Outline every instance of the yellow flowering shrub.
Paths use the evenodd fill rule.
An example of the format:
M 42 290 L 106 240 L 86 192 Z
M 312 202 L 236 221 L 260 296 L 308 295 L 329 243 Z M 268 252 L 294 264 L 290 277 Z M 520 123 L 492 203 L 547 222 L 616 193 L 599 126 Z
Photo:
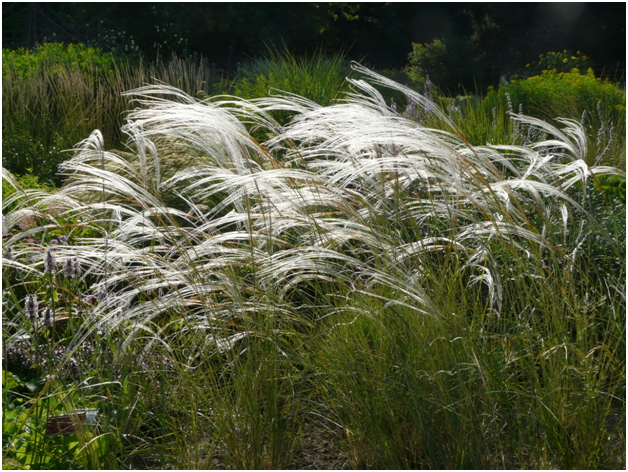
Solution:
M 584 72 L 592 65 L 590 59 L 585 55 L 581 55 L 580 50 L 575 53 L 565 49 L 563 52 L 549 52 L 545 55 L 541 54 L 537 62 L 532 62 L 526 65 L 526 75 L 536 75 L 545 70 L 555 70 L 558 72 L 569 72 L 574 68 Z
M 596 110 L 598 102 L 602 103 L 607 112 L 615 117 L 615 123 L 625 119 L 626 93 L 621 88 L 607 80 L 596 78 L 591 68 L 585 74 L 581 74 L 578 69 L 574 69 L 569 72 L 558 72 L 554 70 L 545 70 L 540 74 L 526 79 L 514 80 L 510 83 L 501 85 L 498 91 L 490 90 L 486 100 L 488 105 L 493 106 L 498 102 L 503 103 L 507 100 L 505 96 L 508 92 L 515 107 L 522 103 L 524 113 L 545 118 L 559 116 L 567 117 L 573 113 L 581 114 L 583 110 Z M 579 119 L 581 116 L 573 116 L 570 118 Z

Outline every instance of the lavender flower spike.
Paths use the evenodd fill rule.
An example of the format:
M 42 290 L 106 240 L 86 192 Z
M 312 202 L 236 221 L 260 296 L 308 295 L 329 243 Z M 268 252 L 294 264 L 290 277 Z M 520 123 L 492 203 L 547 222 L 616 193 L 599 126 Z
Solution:
M 54 322 L 54 314 L 51 308 L 50 307 L 46 307 L 43 312 L 42 321 L 45 326 L 51 326 Z
M 46 252 L 44 259 L 44 272 L 50 272 L 53 274 L 57 273 L 56 272 L 56 260 L 54 254 L 52 250 L 48 249 Z
M 74 276 L 77 277 L 81 275 L 81 273 L 82 273 L 80 264 L 77 258 L 73 258 L 74 260 Z
M 38 314 L 39 304 L 35 295 L 27 295 L 24 301 L 25 309 L 28 315 L 32 319 L 38 319 Z
M 76 276 L 75 267 L 75 258 L 68 258 L 64 261 L 63 266 L 63 272 L 66 278 L 73 278 Z

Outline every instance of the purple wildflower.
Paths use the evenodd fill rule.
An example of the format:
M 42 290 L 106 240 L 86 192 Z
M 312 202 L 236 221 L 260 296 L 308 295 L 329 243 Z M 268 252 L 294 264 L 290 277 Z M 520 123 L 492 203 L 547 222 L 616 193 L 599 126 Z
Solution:
M 94 295 L 89 295 L 87 296 L 82 298 L 82 302 L 83 301 L 87 303 L 94 304 L 98 301 L 98 298 Z
M 31 319 L 38 319 L 38 314 L 39 304 L 35 295 L 27 295 L 24 301 L 25 309 L 27 313 Z
M 74 265 L 75 258 L 68 258 L 64 261 L 63 266 L 63 272 L 66 278 L 73 278 L 76 276 L 75 269 L 75 263 Z
M 417 102 L 412 98 L 408 96 L 407 98 L 408 100 L 408 104 L 406 108 L 405 116 L 408 118 L 418 118 Z
M 46 326 L 51 326 L 54 322 L 54 314 L 51 308 L 50 307 L 46 307 L 43 312 L 42 319 L 42 323 Z
M 44 259 L 44 273 L 49 272 L 53 274 L 57 273 L 56 272 L 56 259 L 52 250 L 48 249 L 46 252 Z

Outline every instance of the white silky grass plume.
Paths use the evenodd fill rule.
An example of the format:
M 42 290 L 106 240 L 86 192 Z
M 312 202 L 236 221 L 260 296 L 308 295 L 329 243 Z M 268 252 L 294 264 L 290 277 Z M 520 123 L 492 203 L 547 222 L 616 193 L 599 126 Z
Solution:
M 517 114 L 511 118 L 552 135 L 553 139 L 527 146 L 471 146 L 443 111 L 433 110 L 448 131 L 427 128 L 392 111 L 373 85 L 391 87 L 426 105 L 428 98 L 355 64 L 364 80 L 350 80 L 355 93 L 326 108 L 289 93 L 248 101 L 228 96 L 199 101 L 167 85 L 146 86 L 128 93 L 143 107 L 130 112 L 125 130 L 132 152 L 124 156 L 106 151 L 98 131 L 79 145 L 73 158 L 61 166 L 69 181 L 55 198 L 99 233 L 93 238 L 76 238 L 74 247 L 60 248 L 60 256 L 77 257 L 104 291 L 112 291 L 128 308 L 112 317 L 113 302 L 107 299 L 95 305 L 92 321 L 127 330 L 127 345 L 141 331 L 166 343 L 168 328 L 155 322 L 163 315 L 177 313 L 185 320 L 179 333 L 196 333 L 204 344 L 221 350 L 252 334 L 252 330 L 222 330 L 229 322 L 259 314 L 306 322 L 289 297 L 296 291 L 322 291 L 314 302 L 322 317 L 334 312 L 350 296 L 370 297 L 413 310 L 418 316 L 447 317 L 424 289 L 424 279 L 434 273 L 432 265 L 457 257 L 469 283 L 487 287 L 489 309 L 500 312 L 506 268 L 495 248 L 537 265 L 541 274 L 548 251 L 556 258 L 569 258 L 566 223 L 583 219 L 583 210 L 566 192 L 597 173 L 620 173 L 615 168 L 589 168 L 582 159 L 586 154 L 586 138 L 580 122 L 558 119 L 561 128 Z M 175 146 L 182 162 L 195 162 L 165 178 L 159 158 Z M 294 119 L 283 128 L 272 119 L 270 111 L 293 111 Z M 251 131 L 264 130 L 268 140 L 260 144 Z M 146 296 L 162 289 L 163 297 Z M 176 208 L 164 203 L 177 200 Z

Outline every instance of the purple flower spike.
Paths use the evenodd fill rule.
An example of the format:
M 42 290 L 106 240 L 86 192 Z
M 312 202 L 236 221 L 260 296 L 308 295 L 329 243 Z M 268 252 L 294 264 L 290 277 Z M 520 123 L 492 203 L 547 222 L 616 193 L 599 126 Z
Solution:
M 42 323 L 46 326 L 51 326 L 54 322 L 54 314 L 51 308 L 47 306 L 44 310 L 42 317 Z
M 74 258 L 74 276 L 77 277 L 81 275 L 81 273 L 82 273 L 80 264 L 77 258 Z
M 63 266 L 63 272 L 66 278 L 72 278 L 76 277 L 75 270 L 74 258 L 69 258 L 64 261 Z
M 35 295 L 27 295 L 24 301 L 25 309 L 27 313 L 31 319 L 38 319 L 38 314 L 39 304 Z
M 45 273 L 49 272 L 53 274 L 57 273 L 56 272 L 56 259 L 52 250 L 48 249 L 46 253 L 44 259 L 44 271 Z
M 81 300 L 87 303 L 94 304 L 98 301 L 98 298 L 94 295 L 90 295 L 83 298 Z
M 65 236 L 61 236 L 59 239 L 59 240 L 63 245 L 67 245 L 67 237 Z

